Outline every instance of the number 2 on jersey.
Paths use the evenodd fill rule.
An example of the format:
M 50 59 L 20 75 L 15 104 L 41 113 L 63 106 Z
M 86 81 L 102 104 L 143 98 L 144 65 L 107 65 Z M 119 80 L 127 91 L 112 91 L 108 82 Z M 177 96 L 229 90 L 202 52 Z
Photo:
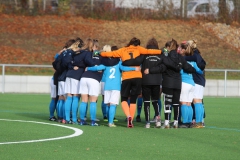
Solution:
M 115 68 L 111 68 L 110 71 L 111 74 L 110 74 L 109 78 L 111 79 L 115 78 L 115 70 L 116 72 Z

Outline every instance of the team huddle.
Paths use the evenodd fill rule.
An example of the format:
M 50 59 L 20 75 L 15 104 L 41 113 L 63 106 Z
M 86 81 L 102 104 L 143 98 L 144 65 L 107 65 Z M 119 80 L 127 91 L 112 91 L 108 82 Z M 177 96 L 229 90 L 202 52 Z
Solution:
M 108 122 L 108 127 L 117 127 L 114 123 L 115 119 L 116 107 L 120 104 L 125 115 L 128 128 L 134 128 L 133 121 L 137 109 L 136 121 L 140 123 L 141 104 L 136 105 L 136 102 L 143 102 L 145 119 L 146 123 L 144 128 L 150 128 L 153 121 L 155 128 L 203 128 L 205 115 L 203 103 L 203 95 L 205 84 L 205 78 L 203 74 L 206 64 L 199 51 L 196 40 L 183 41 L 179 46 L 176 40 L 172 39 L 171 41 L 166 42 L 165 47 L 160 49 L 157 40 L 154 38 L 149 39 L 145 48 L 140 46 L 141 44 L 140 39 L 133 37 L 125 47 L 119 48 L 116 46 L 105 45 L 100 51 L 99 41 L 94 39 L 87 39 L 83 42 L 80 38 L 70 39 L 59 53 L 55 55 L 53 65 L 55 72 L 51 82 L 51 95 L 52 99 L 49 106 L 50 116 L 49 120 L 67 124 L 73 124 L 98 126 L 96 115 L 97 107 L 97 101 L 100 94 L 102 95 L 102 107 L 103 119 Z M 150 102 L 154 109 L 154 119 L 150 121 Z M 163 92 L 164 122 L 161 116 L 161 107 L 162 109 L 161 96 Z M 89 125 L 86 120 L 88 107 L 91 121 Z M 171 114 L 173 110 L 174 121 L 170 124 Z M 57 119 L 54 115 L 55 109 L 57 113 Z

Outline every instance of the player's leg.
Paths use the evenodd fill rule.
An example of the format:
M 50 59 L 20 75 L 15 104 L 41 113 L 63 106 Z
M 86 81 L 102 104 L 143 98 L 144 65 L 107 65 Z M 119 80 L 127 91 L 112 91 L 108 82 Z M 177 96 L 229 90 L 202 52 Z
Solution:
M 144 111 L 145 119 L 146 123 L 145 128 L 150 128 L 150 102 L 151 88 L 150 89 L 149 85 L 142 85 L 142 94 L 144 101 Z
M 170 120 L 171 108 L 173 96 L 173 89 L 168 88 L 164 87 L 163 88 L 162 87 L 163 91 L 164 96 L 163 94 L 164 106 L 164 111 L 165 119 L 163 128 L 170 128 L 170 123 L 169 125 Z

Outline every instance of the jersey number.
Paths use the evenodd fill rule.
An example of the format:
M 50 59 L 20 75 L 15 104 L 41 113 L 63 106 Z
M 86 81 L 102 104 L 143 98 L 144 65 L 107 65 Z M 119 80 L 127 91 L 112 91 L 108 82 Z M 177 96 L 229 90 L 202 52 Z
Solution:
M 130 52 L 129 55 L 130 55 L 130 59 L 133 59 L 133 53 Z
M 116 70 L 114 69 L 116 68 L 111 68 L 110 70 L 110 74 L 111 73 L 109 77 L 110 79 L 115 78 L 115 74 L 114 76 Z

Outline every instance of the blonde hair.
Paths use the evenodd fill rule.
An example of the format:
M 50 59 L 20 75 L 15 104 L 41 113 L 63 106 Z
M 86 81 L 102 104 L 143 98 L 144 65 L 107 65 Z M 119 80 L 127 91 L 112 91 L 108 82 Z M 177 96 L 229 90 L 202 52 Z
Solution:
M 192 49 L 198 48 L 197 47 L 197 40 L 193 40 L 195 39 L 191 40 L 190 40 L 187 42 Z
M 94 44 L 92 39 L 89 38 L 85 40 L 84 44 L 81 48 L 81 50 L 85 50 L 88 49 L 89 51 L 93 51 L 93 48 Z
M 81 41 L 77 41 L 74 43 L 69 47 L 67 48 L 70 49 L 71 49 L 76 52 L 77 51 L 79 50 L 78 44 L 79 46 L 80 42 Z
M 170 45 L 169 49 L 170 51 L 173 50 L 177 50 L 178 45 L 176 40 L 172 39 L 172 41 L 170 41 Z
M 105 52 L 110 52 L 111 50 L 111 46 L 109 45 L 104 45 L 102 50 Z

